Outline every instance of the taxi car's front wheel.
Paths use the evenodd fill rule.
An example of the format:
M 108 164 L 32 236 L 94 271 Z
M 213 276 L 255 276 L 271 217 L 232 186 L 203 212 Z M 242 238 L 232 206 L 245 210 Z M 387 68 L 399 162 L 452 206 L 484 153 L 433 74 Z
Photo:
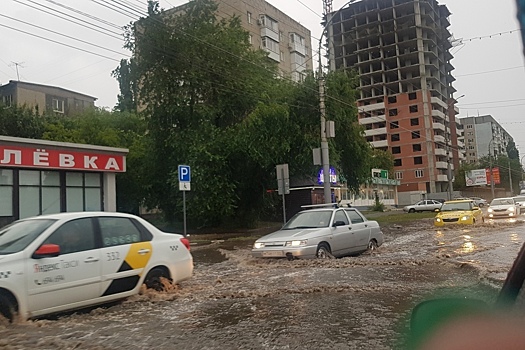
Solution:
M 6 318 L 6 319 L 11 322 L 15 319 L 14 318 L 16 311 L 15 305 L 12 299 L 5 295 L 1 294 L 0 295 L 0 315 Z

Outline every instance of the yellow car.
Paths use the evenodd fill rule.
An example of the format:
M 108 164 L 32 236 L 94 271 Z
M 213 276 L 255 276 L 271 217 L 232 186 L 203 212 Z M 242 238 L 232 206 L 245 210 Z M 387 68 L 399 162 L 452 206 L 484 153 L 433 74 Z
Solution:
M 478 207 L 475 204 L 472 200 L 454 200 L 450 201 L 445 201 L 441 208 L 442 209 L 435 210 L 438 212 L 434 219 L 434 226 L 442 226 L 450 224 L 467 224 L 471 225 L 476 223 L 480 223 L 484 221 L 482 210 Z

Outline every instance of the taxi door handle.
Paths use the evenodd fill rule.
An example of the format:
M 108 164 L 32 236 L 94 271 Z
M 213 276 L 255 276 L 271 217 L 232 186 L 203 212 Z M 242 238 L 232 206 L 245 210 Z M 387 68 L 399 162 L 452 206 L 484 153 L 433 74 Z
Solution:
M 143 255 L 150 253 L 150 249 L 140 249 L 139 251 L 138 249 L 138 254 Z
M 84 262 L 88 263 L 92 262 L 96 262 L 100 260 L 99 259 L 94 257 L 89 257 L 85 259 Z

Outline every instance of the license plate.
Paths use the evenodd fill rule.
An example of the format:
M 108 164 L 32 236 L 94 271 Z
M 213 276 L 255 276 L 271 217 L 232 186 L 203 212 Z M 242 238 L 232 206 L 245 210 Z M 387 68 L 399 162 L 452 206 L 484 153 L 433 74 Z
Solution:
M 262 256 L 265 257 L 280 257 L 284 256 L 283 252 L 281 251 L 265 251 L 267 252 L 262 252 Z

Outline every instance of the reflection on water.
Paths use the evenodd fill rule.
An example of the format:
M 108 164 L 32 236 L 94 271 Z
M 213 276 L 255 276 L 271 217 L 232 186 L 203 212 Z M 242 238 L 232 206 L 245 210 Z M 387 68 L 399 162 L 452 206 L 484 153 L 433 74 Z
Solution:
M 519 242 L 519 237 L 517 233 L 512 233 L 511 232 L 510 237 L 511 242 Z
M 476 248 L 476 247 L 472 241 L 471 240 L 471 236 L 467 235 L 465 235 L 461 236 L 463 237 L 464 241 L 460 249 L 456 250 L 457 253 L 464 254 L 472 253 Z
M 435 237 L 437 241 L 438 246 L 440 246 L 445 245 L 444 239 L 444 235 L 442 231 L 438 230 L 436 233 Z

